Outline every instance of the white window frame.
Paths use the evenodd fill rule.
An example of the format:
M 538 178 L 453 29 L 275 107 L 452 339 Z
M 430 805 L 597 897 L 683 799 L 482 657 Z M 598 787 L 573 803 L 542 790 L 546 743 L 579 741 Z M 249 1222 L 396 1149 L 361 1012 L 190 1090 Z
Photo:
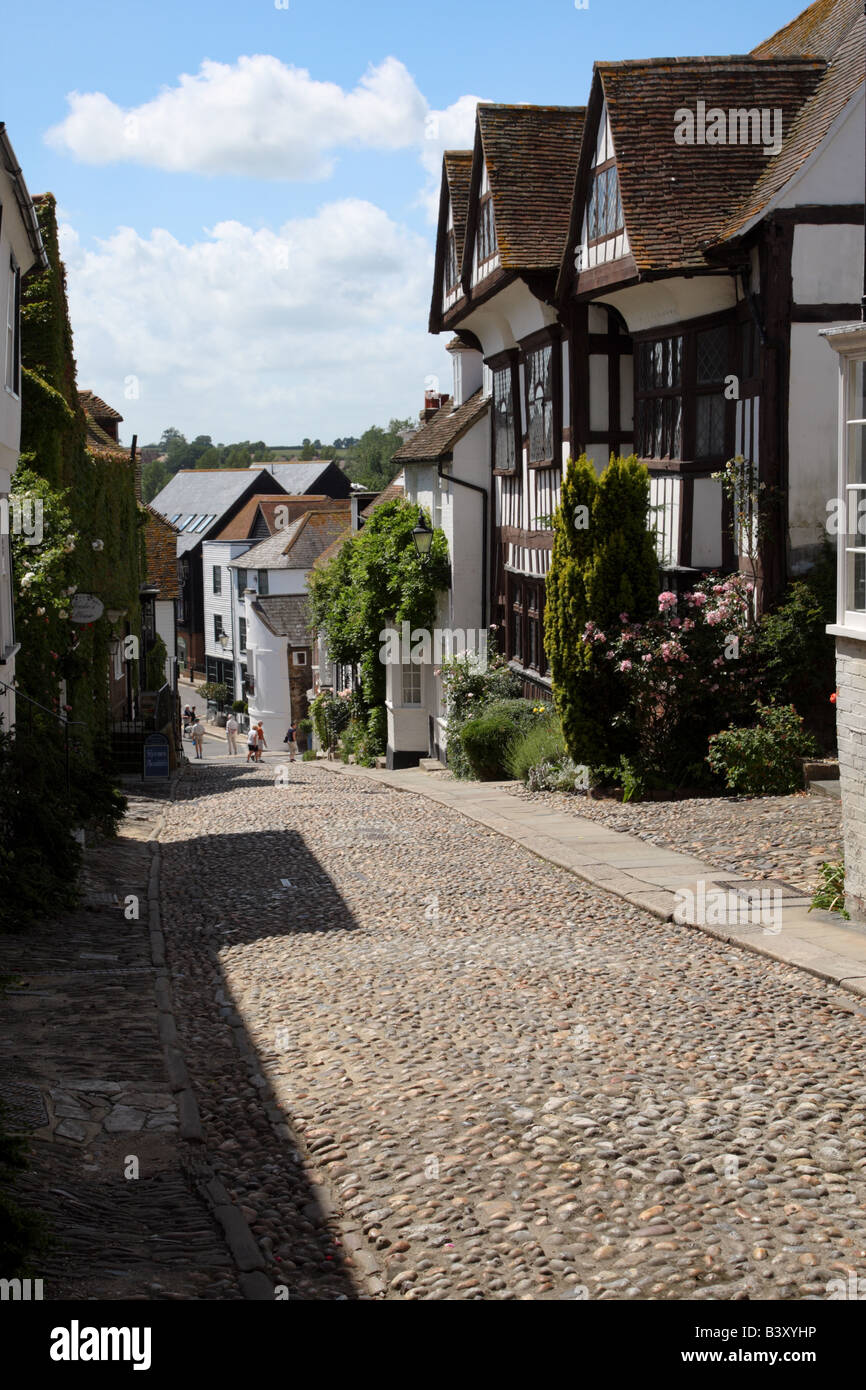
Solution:
M 854 374 L 859 365 L 866 374 L 866 324 L 857 323 L 840 329 L 822 333 L 828 343 L 839 355 L 840 362 L 837 455 L 838 462 L 836 510 L 840 502 L 844 504 L 844 514 L 837 538 L 837 622 L 826 629 L 831 635 L 855 638 L 866 641 L 866 608 L 861 611 L 849 607 L 848 574 L 849 554 L 866 554 L 866 538 L 857 534 L 858 499 L 866 498 L 866 480 L 860 484 L 849 482 L 849 451 L 852 426 L 862 428 L 866 452 L 866 421 L 851 417 L 851 386 Z M 850 545 L 852 522 L 854 529 L 853 538 L 863 544 Z
M 421 665 L 410 661 L 400 665 L 400 683 L 401 705 L 404 708 L 420 709 L 423 704 L 423 678 Z M 418 699 L 407 698 L 407 694 L 412 697 L 417 692 Z

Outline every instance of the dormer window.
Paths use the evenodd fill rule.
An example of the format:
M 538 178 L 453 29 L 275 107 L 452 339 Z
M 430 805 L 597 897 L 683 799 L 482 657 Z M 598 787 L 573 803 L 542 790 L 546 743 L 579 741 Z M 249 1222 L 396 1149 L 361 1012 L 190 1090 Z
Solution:
M 479 202 L 477 242 L 477 257 L 479 269 L 487 262 L 497 255 L 498 250 L 492 196 L 488 193 Z
M 594 170 L 587 212 L 587 236 L 590 243 L 596 242 L 615 235 L 623 230 L 623 212 L 616 164 L 615 160 L 610 160 Z

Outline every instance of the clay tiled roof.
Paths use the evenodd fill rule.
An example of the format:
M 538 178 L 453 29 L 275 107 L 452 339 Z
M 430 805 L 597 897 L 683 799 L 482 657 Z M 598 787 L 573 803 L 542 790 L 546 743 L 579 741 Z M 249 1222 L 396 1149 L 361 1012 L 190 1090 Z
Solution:
M 452 457 L 454 445 L 489 410 L 490 402 L 479 390 L 454 411 L 447 406 L 439 409 L 433 418 L 408 439 L 393 457 L 392 462 L 402 464 L 447 461 Z
M 846 11 L 856 9 L 854 21 L 829 60 L 829 65 L 812 93 L 792 122 L 779 155 L 769 161 L 748 197 L 725 228 L 724 235 L 729 237 L 744 231 L 799 170 L 825 137 L 834 121 L 855 94 L 863 81 L 866 44 L 866 22 L 858 4 L 855 8 L 845 0 L 837 0 L 832 10 L 840 22 Z M 852 201 L 859 201 L 863 190 L 852 184 Z M 824 0 L 811 8 L 825 10 Z
M 98 420 L 103 419 L 108 419 L 120 422 L 125 418 L 90 390 L 80 390 L 78 394 L 81 404 L 87 414 Z
M 443 173 L 450 196 L 458 266 L 462 261 L 473 156 L 471 150 L 452 151 L 444 152 L 443 161 Z
M 269 495 L 257 495 L 250 498 L 237 514 L 223 529 L 210 539 L 221 541 L 240 541 L 248 539 L 253 535 L 259 517 L 263 520 L 269 534 L 274 535 L 279 529 L 278 521 L 293 521 L 305 512 L 315 510 L 333 510 L 344 506 L 347 515 L 350 504 L 318 494 L 277 496 Z M 282 509 L 277 517 L 277 509 Z
M 826 67 L 822 59 L 763 59 L 744 57 L 661 59 L 596 64 L 594 86 L 600 82 L 608 113 L 619 172 L 625 227 L 638 271 L 706 267 L 705 248 L 719 241 L 731 219 L 731 209 L 746 206 L 758 181 L 774 156 L 753 144 L 675 144 L 675 113 L 682 108 L 696 112 L 701 101 L 706 109 L 781 108 L 783 149 L 798 113 L 815 90 Z
M 404 498 L 404 486 L 401 472 L 360 512 L 361 519 L 367 520 L 379 506 L 391 501 Z M 405 445 L 397 453 L 402 453 Z M 393 458 L 397 458 L 396 453 Z
M 86 433 L 86 439 L 87 445 L 91 450 L 109 452 L 128 457 L 129 452 L 124 446 L 120 445 L 105 432 L 95 419 L 85 411 Z
M 146 573 L 147 583 L 159 589 L 159 599 L 173 599 L 180 595 L 176 548 L 177 532 L 175 527 L 149 505 L 143 507 L 146 514 L 145 527 Z
M 862 13 L 862 0 L 817 0 L 788 24 L 753 49 L 752 56 L 761 58 L 806 55 L 819 57 L 829 60 Z
M 486 163 L 492 198 L 500 264 L 507 270 L 549 270 L 559 266 L 568 232 L 569 215 L 585 115 L 585 107 L 510 105 L 480 103 L 477 109 L 477 131 L 473 167 L 473 195 L 480 185 L 482 155 Z M 473 230 L 473 208 L 471 200 L 464 257 L 464 276 L 470 273 L 473 249 L 469 243 Z

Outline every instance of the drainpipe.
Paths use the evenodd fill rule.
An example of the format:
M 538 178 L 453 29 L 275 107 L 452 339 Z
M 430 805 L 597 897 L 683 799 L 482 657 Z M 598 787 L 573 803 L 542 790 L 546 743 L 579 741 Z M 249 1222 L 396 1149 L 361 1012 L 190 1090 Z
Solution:
M 489 499 L 487 489 L 480 485 L 474 484 L 444 472 L 444 465 L 440 460 L 436 465 L 438 478 L 444 482 L 458 485 L 480 494 L 482 501 L 482 544 L 481 557 L 482 561 L 481 580 L 481 627 L 486 631 L 487 625 L 487 545 L 488 523 L 488 505 Z

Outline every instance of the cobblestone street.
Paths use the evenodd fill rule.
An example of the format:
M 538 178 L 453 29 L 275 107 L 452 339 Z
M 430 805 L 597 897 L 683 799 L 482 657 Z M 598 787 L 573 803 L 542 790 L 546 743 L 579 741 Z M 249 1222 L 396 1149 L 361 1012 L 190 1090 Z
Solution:
M 274 762 L 194 765 L 180 781 L 161 832 L 161 903 L 180 1040 L 198 1102 L 208 1151 L 266 1255 L 267 1274 L 293 1297 L 689 1299 L 826 1299 L 830 1280 L 866 1275 L 866 1079 L 863 1064 L 864 1009 L 858 1000 L 795 969 L 713 941 L 697 930 L 660 922 L 462 817 L 422 798 L 301 762 L 286 766 L 278 786 Z

